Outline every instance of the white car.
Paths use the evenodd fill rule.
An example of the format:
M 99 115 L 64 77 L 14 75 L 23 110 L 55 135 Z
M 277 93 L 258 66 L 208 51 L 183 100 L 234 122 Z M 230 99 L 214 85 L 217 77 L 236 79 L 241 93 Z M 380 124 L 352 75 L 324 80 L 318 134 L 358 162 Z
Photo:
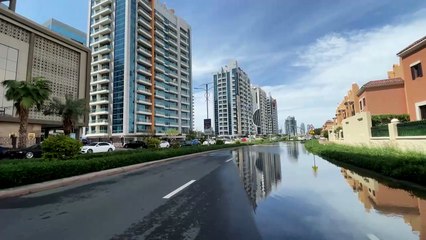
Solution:
M 81 153 L 94 153 L 107 152 L 111 152 L 115 150 L 115 146 L 107 142 L 94 142 L 90 144 L 82 147 L 81 149 Z
M 214 140 L 207 140 L 203 142 L 203 145 L 212 145 L 216 144 L 216 141 Z
M 159 147 L 162 148 L 169 148 L 170 147 L 170 143 L 166 141 L 161 141 Z

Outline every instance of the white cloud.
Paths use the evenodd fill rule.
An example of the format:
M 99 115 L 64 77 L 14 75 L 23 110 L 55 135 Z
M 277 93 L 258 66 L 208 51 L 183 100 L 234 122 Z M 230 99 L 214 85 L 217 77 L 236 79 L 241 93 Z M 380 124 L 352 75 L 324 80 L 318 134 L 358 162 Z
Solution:
M 265 86 L 265 90 L 271 93 L 278 100 L 280 127 L 287 116 L 294 115 L 299 122 L 311 123 L 319 127 L 328 119 L 332 119 L 336 107 L 348 90 L 354 81 L 361 86 L 371 80 L 387 78 L 387 71 L 391 69 L 392 64 L 399 63 L 396 53 L 418 39 L 426 35 L 426 31 L 421 31 L 426 24 L 426 19 L 425 15 L 414 14 L 415 18 L 393 25 L 389 25 L 374 29 L 341 33 L 330 33 L 317 40 L 312 44 L 304 47 L 302 51 L 298 50 L 298 57 L 293 66 L 304 72 L 301 76 L 284 85 L 272 86 Z

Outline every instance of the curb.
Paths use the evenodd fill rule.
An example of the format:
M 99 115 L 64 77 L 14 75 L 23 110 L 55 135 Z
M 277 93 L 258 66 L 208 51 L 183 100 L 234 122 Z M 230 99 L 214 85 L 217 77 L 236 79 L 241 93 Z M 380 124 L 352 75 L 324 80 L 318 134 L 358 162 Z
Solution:
M 234 149 L 233 147 L 229 148 L 225 148 L 201 152 L 178 156 L 160 160 L 142 163 L 116 168 L 95 172 L 79 175 L 71 177 L 48 181 L 46 182 L 32 184 L 8 189 L 0 190 L 0 199 L 2 199 L 22 196 L 47 190 L 49 190 L 74 184 L 86 182 L 92 180 L 98 179 L 104 177 L 116 175 L 133 171 L 135 171 L 148 166 L 155 165 L 175 160 L 188 160 L 184 157 L 188 157 L 204 154 L 223 150 Z

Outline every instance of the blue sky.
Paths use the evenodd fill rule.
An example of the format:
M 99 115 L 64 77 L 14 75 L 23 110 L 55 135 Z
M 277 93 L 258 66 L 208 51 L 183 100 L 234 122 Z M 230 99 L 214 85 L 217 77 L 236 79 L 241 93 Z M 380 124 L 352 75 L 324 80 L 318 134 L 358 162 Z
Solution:
M 386 73 L 398 59 L 395 53 L 426 34 L 426 1 L 422 0 L 264 0 L 169 0 L 164 2 L 191 25 L 193 34 L 192 38 L 193 70 L 194 86 L 212 81 L 212 74 L 233 59 L 237 60 L 250 77 L 253 84 L 262 86 L 278 100 L 280 128 L 287 116 L 294 115 L 299 122 L 311 123 L 319 127 L 328 119 L 332 118 L 336 107 L 353 82 L 361 85 L 371 80 L 386 78 Z M 88 0 L 18 0 L 17 12 L 37 22 L 41 23 L 53 17 L 86 32 Z M 195 127 L 202 129 L 202 120 L 205 116 L 205 103 L 202 92 L 197 92 L 195 96 Z

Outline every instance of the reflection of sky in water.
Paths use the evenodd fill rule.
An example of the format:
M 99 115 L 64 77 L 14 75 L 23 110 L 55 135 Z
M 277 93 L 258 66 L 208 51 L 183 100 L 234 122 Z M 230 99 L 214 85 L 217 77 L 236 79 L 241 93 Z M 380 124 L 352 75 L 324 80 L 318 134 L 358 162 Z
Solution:
M 314 156 L 306 151 L 302 144 L 286 143 L 274 146 L 253 146 L 240 151 L 236 157 L 238 166 L 247 192 L 255 209 L 255 215 L 259 230 L 265 239 L 368 239 L 367 235 L 373 235 L 381 239 L 392 239 L 399 240 L 420 239 L 419 234 L 426 240 L 426 201 L 415 197 L 403 190 L 393 189 L 387 187 L 370 178 L 365 178 L 355 173 L 338 167 L 316 156 L 315 160 L 317 168 L 316 175 L 313 170 L 314 162 Z

